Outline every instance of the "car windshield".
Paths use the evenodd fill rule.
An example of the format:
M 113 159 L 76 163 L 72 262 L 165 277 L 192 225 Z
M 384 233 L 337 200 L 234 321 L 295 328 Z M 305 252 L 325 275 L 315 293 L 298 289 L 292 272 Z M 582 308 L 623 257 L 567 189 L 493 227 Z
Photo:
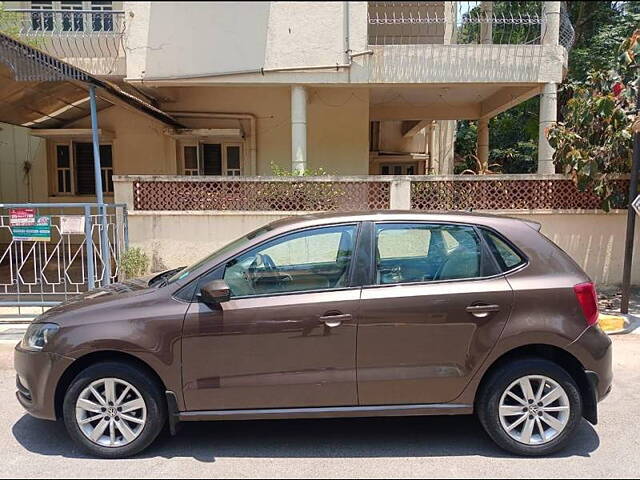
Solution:
M 165 284 L 168 285 L 181 280 L 187 279 L 202 266 L 219 256 L 221 256 L 232 250 L 242 247 L 242 245 L 249 242 L 253 239 L 273 229 L 270 225 L 266 225 L 255 230 L 246 235 L 235 240 L 221 248 L 215 251 L 206 257 L 191 265 L 179 271 L 169 278 Z

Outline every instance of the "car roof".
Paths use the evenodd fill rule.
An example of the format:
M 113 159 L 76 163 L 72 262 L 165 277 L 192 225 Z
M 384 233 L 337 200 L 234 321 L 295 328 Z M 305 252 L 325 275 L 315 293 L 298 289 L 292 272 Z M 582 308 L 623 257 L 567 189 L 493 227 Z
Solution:
M 271 229 L 290 229 L 288 228 L 318 226 L 335 223 L 367 221 L 399 221 L 442 222 L 461 223 L 487 226 L 496 228 L 525 223 L 536 230 L 540 230 L 540 224 L 531 221 L 505 216 L 471 212 L 467 211 L 437 212 L 400 210 L 372 210 L 357 212 L 326 212 L 292 216 L 275 221 L 270 224 Z

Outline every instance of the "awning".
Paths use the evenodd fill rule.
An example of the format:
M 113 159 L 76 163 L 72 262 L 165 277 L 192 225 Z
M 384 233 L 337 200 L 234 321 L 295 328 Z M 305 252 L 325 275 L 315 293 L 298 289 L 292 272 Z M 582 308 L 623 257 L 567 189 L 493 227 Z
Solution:
M 86 72 L 4 34 L 0 33 L 0 122 L 37 129 L 46 129 L 59 128 L 90 114 L 88 88 L 92 83 L 97 89 L 97 111 L 115 105 L 119 105 L 135 109 L 144 114 L 157 119 L 170 126 L 179 128 L 183 126 L 169 115 L 154 106 L 143 98 L 125 90 L 126 87 L 97 78 Z

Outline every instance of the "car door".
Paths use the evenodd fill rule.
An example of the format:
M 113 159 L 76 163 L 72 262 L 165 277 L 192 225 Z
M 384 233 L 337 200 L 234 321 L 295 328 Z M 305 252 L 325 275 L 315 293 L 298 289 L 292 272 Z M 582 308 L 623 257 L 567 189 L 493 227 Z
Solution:
M 357 356 L 359 399 L 361 405 L 421 404 L 450 402 L 457 398 L 497 340 L 510 314 L 513 294 L 505 278 L 497 273 L 499 269 L 474 226 L 418 223 L 378 223 L 372 228 L 374 255 L 371 284 L 363 288 L 359 323 Z
M 356 223 L 318 227 L 292 232 L 267 241 L 231 259 L 199 280 L 201 285 L 213 279 L 224 279 L 230 287 L 231 299 L 215 307 L 196 301 L 189 306 L 185 319 L 183 342 L 183 388 L 186 405 L 189 410 L 256 409 L 358 405 L 355 362 L 357 321 L 361 287 L 352 285 L 351 274 L 358 227 Z

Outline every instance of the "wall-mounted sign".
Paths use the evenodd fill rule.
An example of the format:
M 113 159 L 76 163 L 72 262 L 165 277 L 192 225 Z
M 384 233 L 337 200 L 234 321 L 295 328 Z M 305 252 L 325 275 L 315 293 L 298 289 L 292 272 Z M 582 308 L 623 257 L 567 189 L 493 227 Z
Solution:
M 640 215 L 640 195 L 638 195 L 632 203 L 632 206 L 638 215 Z
M 9 210 L 9 224 L 11 227 L 16 226 L 32 226 L 36 224 L 36 212 L 34 208 L 14 208 Z
M 35 225 L 30 225 L 10 227 L 14 241 L 51 241 L 51 217 L 47 216 L 37 216 L 35 219 Z
M 66 215 L 60 217 L 60 224 L 61 234 L 85 234 L 85 217 L 82 215 Z

